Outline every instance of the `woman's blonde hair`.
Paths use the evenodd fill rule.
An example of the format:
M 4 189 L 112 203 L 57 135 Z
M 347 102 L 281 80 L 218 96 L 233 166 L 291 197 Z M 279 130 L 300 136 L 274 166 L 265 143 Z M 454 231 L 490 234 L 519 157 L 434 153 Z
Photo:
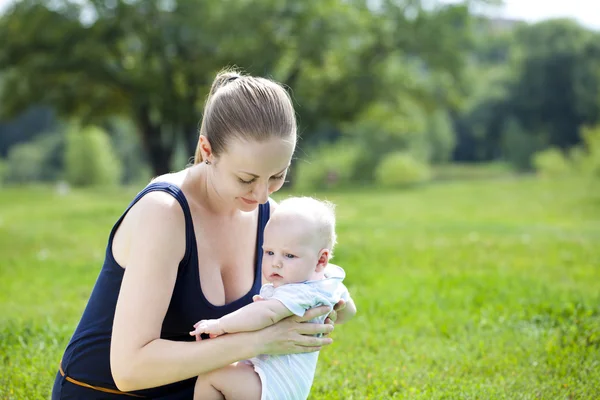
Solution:
M 210 92 L 206 102 L 199 134 L 205 136 L 210 144 L 213 154 L 218 157 L 225 149 L 229 141 L 233 138 L 262 141 L 272 137 L 289 138 L 296 137 L 297 128 L 295 114 L 291 99 L 287 91 L 279 84 L 269 79 L 244 75 L 232 70 L 222 70 L 216 77 L 212 84 Z M 195 153 L 194 164 L 203 162 L 199 140 Z

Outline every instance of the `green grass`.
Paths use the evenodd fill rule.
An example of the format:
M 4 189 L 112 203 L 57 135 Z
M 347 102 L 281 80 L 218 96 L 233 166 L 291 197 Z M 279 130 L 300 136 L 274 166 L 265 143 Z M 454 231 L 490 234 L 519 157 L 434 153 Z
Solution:
M 600 188 L 572 180 L 552 182 L 528 178 L 434 184 L 407 191 L 347 191 L 321 195 L 337 203 L 339 243 L 334 261 L 346 268 L 348 285 L 360 311 L 353 321 L 336 329 L 334 345 L 322 351 L 311 399 L 600 399 Z M 100 268 L 108 231 L 136 190 L 76 191 L 63 198 L 47 188 L 3 189 L 0 195 L 0 399 L 47 399 L 58 362 L 82 311 Z

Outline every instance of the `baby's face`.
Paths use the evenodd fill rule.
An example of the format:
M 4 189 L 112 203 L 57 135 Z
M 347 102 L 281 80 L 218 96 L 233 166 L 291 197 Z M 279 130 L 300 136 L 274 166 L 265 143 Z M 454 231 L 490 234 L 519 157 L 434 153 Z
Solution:
M 297 283 L 314 279 L 320 250 L 314 237 L 314 229 L 311 222 L 293 215 L 275 213 L 266 226 L 264 233 L 262 270 L 264 277 L 276 287 L 289 283 Z

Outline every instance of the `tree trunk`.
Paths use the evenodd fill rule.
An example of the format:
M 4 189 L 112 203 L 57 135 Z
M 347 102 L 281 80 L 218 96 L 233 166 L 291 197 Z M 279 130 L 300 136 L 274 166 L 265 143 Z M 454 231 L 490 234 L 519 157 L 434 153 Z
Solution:
M 184 124 L 183 128 L 184 130 L 183 135 L 186 152 L 187 155 L 191 161 L 189 162 L 193 162 L 193 158 L 195 154 L 199 136 L 199 127 L 195 124 L 191 123 L 189 124 Z
M 170 172 L 173 151 L 174 149 L 174 135 L 168 132 L 164 132 L 161 125 L 152 122 L 149 113 L 149 107 L 143 106 L 138 110 L 138 114 L 137 122 L 142 146 L 146 154 L 154 176 L 158 176 Z

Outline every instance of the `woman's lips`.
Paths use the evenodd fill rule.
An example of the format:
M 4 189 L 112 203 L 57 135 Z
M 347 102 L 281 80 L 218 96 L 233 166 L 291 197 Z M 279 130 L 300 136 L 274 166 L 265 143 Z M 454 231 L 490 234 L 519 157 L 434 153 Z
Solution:
M 242 197 L 241 199 L 247 204 L 253 205 L 251 204 L 257 204 L 258 202 L 253 200 L 249 200 Z

